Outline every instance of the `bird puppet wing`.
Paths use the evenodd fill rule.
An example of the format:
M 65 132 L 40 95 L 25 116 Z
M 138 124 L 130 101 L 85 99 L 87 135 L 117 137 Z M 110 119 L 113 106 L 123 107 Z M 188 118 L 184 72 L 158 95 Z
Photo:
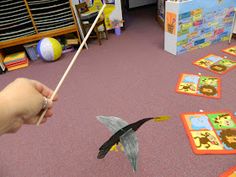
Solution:
M 115 133 L 122 128 L 128 125 L 129 124 L 125 121 L 117 117 L 111 116 L 96 116 L 97 120 L 98 120 L 108 128 L 113 134 Z
M 120 142 L 123 146 L 124 147 L 124 151 L 127 157 L 128 158 L 133 169 L 135 171 L 137 170 L 137 166 L 138 150 L 139 152 L 137 137 L 135 134 L 135 130 L 134 132 L 131 128 L 130 130 L 128 130 L 125 134 L 120 137 Z
M 117 117 L 109 116 L 97 116 L 97 119 L 107 127 L 113 134 L 110 138 L 111 139 L 108 140 L 99 148 L 99 152 L 97 158 L 100 159 L 104 158 L 109 151 L 112 147 L 114 145 L 120 142 L 123 145 L 125 153 L 129 160 L 134 171 L 136 171 L 137 167 L 138 147 L 137 136 L 136 138 L 135 131 L 137 130 L 146 122 L 150 120 L 154 120 L 156 122 L 164 121 L 169 119 L 171 117 L 167 116 L 163 116 L 146 118 L 137 121 L 131 124 L 129 124 L 123 120 Z
M 124 147 L 124 151 L 126 155 L 129 160 L 134 171 L 136 171 L 137 167 L 138 146 L 137 138 L 134 131 L 131 129 L 126 132 L 120 138 L 120 142 L 123 146 Z M 97 119 L 103 124 L 114 134 L 121 129 L 127 126 L 128 124 L 128 123 L 120 118 L 112 116 L 97 116 Z

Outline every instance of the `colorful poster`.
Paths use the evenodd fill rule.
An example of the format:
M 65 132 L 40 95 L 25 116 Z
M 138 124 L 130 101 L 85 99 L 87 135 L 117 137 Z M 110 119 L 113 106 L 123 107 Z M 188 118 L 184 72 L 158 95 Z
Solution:
M 236 56 L 236 46 L 232 46 L 234 47 L 228 47 L 230 48 L 223 49 L 223 52 L 227 53 L 231 55 Z
M 182 114 L 181 117 L 185 130 L 190 142 L 193 152 L 197 154 L 236 154 L 236 121 L 230 112 L 226 111 L 218 112 L 188 113 Z
M 165 28 L 168 33 L 175 35 L 176 33 L 176 15 L 175 13 L 167 12 L 166 17 L 166 22 L 167 20 L 166 24 L 165 22 L 166 26 Z
M 198 66 L 209 70 L 215 73 L 220 74 L 224 74 L 230 70 L 231 70 L 236 67 L 236 61 L 231 60 L 226 58 L 223 58 L 219 56 L 212 54 L 211 54 L 207 56 L 197 60 L 198 61 L 193 62 L 193 64 Z
M 227 41 L 231 32 L 233 21 L 235 2 L 231 0 L 226 0 L 222 1 L 216 0 L 211 0 L 211 2 L 207 1 L 198 0 L 188 1 L 189 2 L 180 3 L 179 8 L 178 20 L 177 29 L 177 49 L 176 53 L 179 54 L 196 49 L 203 48 L 221 41 Z
M 197 96 L 201 96 L 211 98 L 220 98 L 221 94 L 220 83 L 220 78 L 216 77 L 203 76 L 199 75 L 189 74 L 181 74 L 181 75 L 177 84 L 176 91 L 177 93 L 188 94 Z

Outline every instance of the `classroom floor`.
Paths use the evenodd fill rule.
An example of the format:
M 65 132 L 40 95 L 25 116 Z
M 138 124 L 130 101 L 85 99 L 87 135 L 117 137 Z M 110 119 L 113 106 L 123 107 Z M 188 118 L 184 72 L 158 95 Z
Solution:
M 109 33 L 109 40 L 103 40 L 101 46 L 95 43 L 89 45 L 89 51 L 84 49 L 59 91 L 59 101 L 55 104 L 54 117 L 41 127 L 31 126 L 25 126 L 17 134 L 1 136 L 0 147 L 0 177 L 130 177 L 134 176 L 139 177 L 216 177 L 232 166 L 236 166 L 236 160 L 235 155 L 195 155 L 192 151 L 180 118 L 181 113 L 198 111 L 202 109 L 206 111 L 214 111 L 225 110 L 236 111 L 236 86 L 235 82 L 236 69 L 222 76 L 222 98 L 217 100 L 175 93 L 175 87 L 180 73 L 185 73 L 202 74 L 215 76 L 215 74 L 192 65 L 192 61 L 212 53 L 224 56 L 220 49 L 228 47 L 227 42 L 221 43 L 208 47 L 177 56 L 171 55 L 163 50 L 163 31 L 155 20 L 155 6 L 128 11 L 126 30 L 118 37 Z M 110 152 L 104 160 L 96 160 L 99 147 L 109 138 L 111 134 L 106 127 L 96 120 L 96 115 L 112 115 L 122 118 L 130 123 L 142 118 L 161 115 L 169 115 L 173 118 L 168 121 L 158 123 L 148 122 L 137 131 L 139 146 L 138 171 L 134 174 L 126 157 L 120 152 Z M 0 84 L 1 89 L 8 83 L 18 77 L 27 77 L 41 81 L 50 87 L 55 88 L 67 66 L 75 53 L 68 53 L 55 63 L 47 63 L 40 61 L 32 62 L 29 67 L 1 75 Z M 236 45 L 235 39 L 232 45 Z

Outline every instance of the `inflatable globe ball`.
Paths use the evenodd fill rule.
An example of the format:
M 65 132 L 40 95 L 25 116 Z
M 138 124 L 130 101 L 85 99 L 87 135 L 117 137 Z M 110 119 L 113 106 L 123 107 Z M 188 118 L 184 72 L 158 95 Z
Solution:
M 55 39 L 53 38 L 51 38 L 47 37 L 49 38 L 44 38 L 38 42 L 37 49 L 37 51 L 41 58 L 46 61 L 50 61 L 49 62 L 58 60 L 62 53 L 62 47 L 60 43 Z

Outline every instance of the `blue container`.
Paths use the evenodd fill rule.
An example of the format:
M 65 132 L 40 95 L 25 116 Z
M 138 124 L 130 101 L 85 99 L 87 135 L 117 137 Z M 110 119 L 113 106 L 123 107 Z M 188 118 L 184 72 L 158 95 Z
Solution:
M 121 29 L 118 25 L 118 27 L 115 27 L 115 32 L 116 36 L 120 36 L 121 34 Z
M 32 43 L 34 44 L 28 44 L 24 45 L 24 47 L 30 59 L 34 61 L 38 59 L 39 57 L 38 53 L 37 52 L 37 48 L 36 50 L 37 43 Z

